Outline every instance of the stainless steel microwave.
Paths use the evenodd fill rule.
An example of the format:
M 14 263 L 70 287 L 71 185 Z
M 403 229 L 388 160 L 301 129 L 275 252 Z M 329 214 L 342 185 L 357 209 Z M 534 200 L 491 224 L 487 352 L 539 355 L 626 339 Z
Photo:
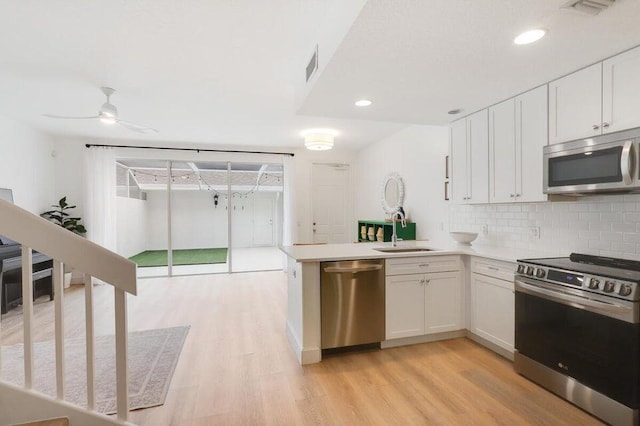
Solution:
M 590 193 L 613 192 L 640 192 L 640 178 L 639 174 L 640 158 L 640 129 L 634 129 L 586 139 L 546 146 L 543 151 L 544 180 L 543 185 L 545 194 L 581 195 Z

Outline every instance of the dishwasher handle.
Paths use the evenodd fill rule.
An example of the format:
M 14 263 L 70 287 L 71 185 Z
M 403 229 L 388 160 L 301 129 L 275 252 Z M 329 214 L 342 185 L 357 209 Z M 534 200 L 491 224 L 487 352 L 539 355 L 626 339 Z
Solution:
M 383 265 L 379 264 L 376 264 L 374 265 L 367 265 L 352 267 L 344 267 L 330 266 L 324 268 L 324 272 L 329 273 L 350 273 L 367 272 L 381 270 Z

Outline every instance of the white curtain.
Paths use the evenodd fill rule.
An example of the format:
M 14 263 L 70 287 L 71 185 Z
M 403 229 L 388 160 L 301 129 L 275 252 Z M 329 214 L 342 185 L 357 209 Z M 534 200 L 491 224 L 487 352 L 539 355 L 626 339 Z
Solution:
M 87 228 L 87 238 L 92 241 L 112 251 L 116 251 L 116 157 L 114 149 L 109 147 L 91 147 L 86 150 L 85 163 L 85 186 L 84 190 L 85 220 Z
M 283 235 L 282 242 L 283 246 L 288 246 L 293 244 L 297 239 L 297 218 L 296 211 L 295 164 L 294 157 L 289 155 L 283 155 L 284 186 L 283 191 Z

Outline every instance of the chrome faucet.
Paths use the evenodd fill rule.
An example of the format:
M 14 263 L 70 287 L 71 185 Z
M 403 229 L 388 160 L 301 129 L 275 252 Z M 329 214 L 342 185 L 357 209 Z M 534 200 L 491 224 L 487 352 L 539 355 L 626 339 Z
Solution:
M 404 229 L 406 226 L 405 216 L 403 212 L 402 212 L 398 209 L 396 209 L 392 216 L 392 235 L 391 239 L 392 247 L 396 247 L 397 245 L 397 233 L 396 216 L 400 215 L 401 225 Z

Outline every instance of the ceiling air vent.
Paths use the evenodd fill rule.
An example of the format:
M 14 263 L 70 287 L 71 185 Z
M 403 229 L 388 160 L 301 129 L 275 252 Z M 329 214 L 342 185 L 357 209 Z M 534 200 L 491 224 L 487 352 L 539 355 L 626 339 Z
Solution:
M 318 46 L 316 45 L 314 52 L 311 58 L 306 67 L 306 81 L 308 82 L 312 76 L 318 68 Z
M 601 12 L 605 10 L 614 4 L 615 0 L 571 0 L 562 7 L 564 8 L 571 9 L 579 12 L 588 14 L 593 15 L 597 15 Z

